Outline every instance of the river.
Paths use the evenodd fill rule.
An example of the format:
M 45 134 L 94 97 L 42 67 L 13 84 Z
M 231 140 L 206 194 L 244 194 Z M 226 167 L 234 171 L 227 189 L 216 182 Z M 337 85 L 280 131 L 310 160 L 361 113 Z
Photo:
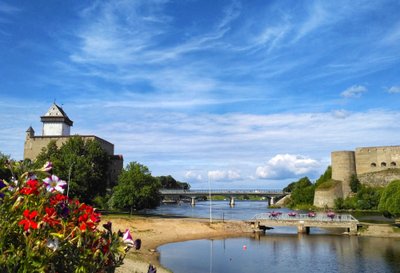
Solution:
M 295 228 L 287 228 L 270 229 L 264 236 L 256 234 L 239 238 L 235 238 L 212 240 L 196 240 L 164 245 L 158 248 L 161 264 L 175 273 L 214 273 L 289 272 L 304 273 L 332 273 L 341 272 L 390 273 L 400 272 L 400 240 L 391 238 L 373 238 L 341 235 L 336 231 L 329 231 L 321 229 L 311 229 L 311 235 L 298 234 Z M 258 213 L 269 212 L 273 210 L 267 208 L 266 202 L 250 201 L 237 202 L 235 207 L 230 208 L 227 201 L 212 202 L 211 215 L 213 220 L 229 219 L 246 220 Z M 198 202 L 194 208 L 190 204 L 170 205 L 163 205 L 154 210 L 147 211 L 147 213 L 187 217 L 204 218 L 210 218 L 210 202 Z M 279 209 L 285 214 L 289 209 Z

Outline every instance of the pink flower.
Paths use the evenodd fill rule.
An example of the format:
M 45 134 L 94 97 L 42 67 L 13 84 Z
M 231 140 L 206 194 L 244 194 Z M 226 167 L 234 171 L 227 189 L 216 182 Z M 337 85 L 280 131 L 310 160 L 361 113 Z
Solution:
M 67 183 L 56 176 L 54 175 L 50 175 L 52 176 L 48 177 L 45 179 L 43 181 L 46 186 L 47 191 L 51 192 L 56 191 L 63 193 L 64 189 L 64 187 Z
M 125 244 L 129 247 L 133 247 L 134 246 L 134 242 L 131 234 L 129 229 L 126 229 L 125 233 L 123 235 L 123 240 Z
M 52 167 L 52 162 L 48 162 L 50 161 L 46 162 L 40 170 L 46 172 L 48 172 L 52 169 L 53 165 Z

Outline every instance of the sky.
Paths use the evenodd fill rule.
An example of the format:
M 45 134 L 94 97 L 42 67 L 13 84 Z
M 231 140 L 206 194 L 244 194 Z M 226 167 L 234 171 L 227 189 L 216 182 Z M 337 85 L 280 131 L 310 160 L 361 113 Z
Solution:
M 177 180 L 189 182 L 193 188 L 281 189 L 289 183 L 305 176 L 314 181 L 329 167 L 331 151 L 354 150 L 358 147 L 400 145 L 400 2 L 395 0 L 369 1 L 258 0 L 248 1 L 199 0 L 45 1 L 0 0 L 0 152 L 18 160 L 22 158 L 26 130 L 31 125 L 40 136 L 42 126 L 40 118 L 54 102 L 61 106 L 74 123 L 70 134 L 95 135 L 115 144 L 115 153 L 124 155 L 124 164 L 135 161 L 147 166 L 154 176 L 171 175 Z

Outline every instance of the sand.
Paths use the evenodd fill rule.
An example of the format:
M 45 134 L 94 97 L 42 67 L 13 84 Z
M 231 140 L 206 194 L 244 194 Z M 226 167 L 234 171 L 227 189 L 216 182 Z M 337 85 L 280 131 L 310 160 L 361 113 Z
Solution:
M 253 232 L 249 225 L 241 221 L 221 221 L 210 223 L 208 219 L 176 218 L 133 216 L 132 217 L 126 216 L 103 216 L 103 222 L 111 221 L 113 224 L 113 230 L 116 231 L 119 229 L 124 232 L 127 227 L 131 230 L 132 235 L 134 239 L 139 238 L 142 240 L 142 246 L 139 251 L 131 250 L 126 257 L 124 261 L 124 265 L 117 269 L 117 273 L 147 273 L 148 266 L 150 263 L 157 266 L 157 273 L 171 272 L 160 266 L 158 259 L 157 247 L 162 245 L 168 243 L 207 238 L 221 238 L 242 236 Z
M 113 230 L 116 231 L 119 229 L 124 232 L 127 227 L 131 230 L 134 239 L 139 238 L 142 240 L 142 246 L 139 251 L 131 250 L 126 257 L 124 261 L 124 265 L 118 268 L 116 272 L 121 273 L 147 273 L 148 266 L 150 263 L 157 266 L 157 273 L 172 272 L 160 266 L 158 259 L 157 247 L 164 244 L 189 240 L 202 239 L 208 238 L 212 239 L 243 236 L 250 235 L 253 231 L 250 226 L 242 221 L 214 221 L 211 225 L 208 219 L 178 218 L 155 216 L 114 216 L 104 215 L 103 222 L 111 221 L 113 224 Z M 400 229 L 387 224 L 377 224 L 363 223 L 364 228 L 360 229 L 359 236 L 386 237 L 400 237 Z

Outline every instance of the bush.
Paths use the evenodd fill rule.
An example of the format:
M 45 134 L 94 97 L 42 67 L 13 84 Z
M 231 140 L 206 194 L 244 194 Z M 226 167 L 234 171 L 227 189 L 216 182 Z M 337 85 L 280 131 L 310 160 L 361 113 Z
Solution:
M 34 172 L 27 172 L 20 174 L 13 172 L 14 179 L 8 182 L 0 179 L 0 272 L 114 272 L 115 268 L 121 265 L 126 254 L 126 252 L 134 245 L 128 229 L 122 238 L 122 233 L 113 233 L 110 222 L 104 225 L 104 230 L 98 230 L 101 215 L 94 208 L 62 194 L 67 183 L 56 176 L 50 174 L 52 165 L 48 162 L 41 169 Z M 9 170 L 15 170 L 14 166 Z

